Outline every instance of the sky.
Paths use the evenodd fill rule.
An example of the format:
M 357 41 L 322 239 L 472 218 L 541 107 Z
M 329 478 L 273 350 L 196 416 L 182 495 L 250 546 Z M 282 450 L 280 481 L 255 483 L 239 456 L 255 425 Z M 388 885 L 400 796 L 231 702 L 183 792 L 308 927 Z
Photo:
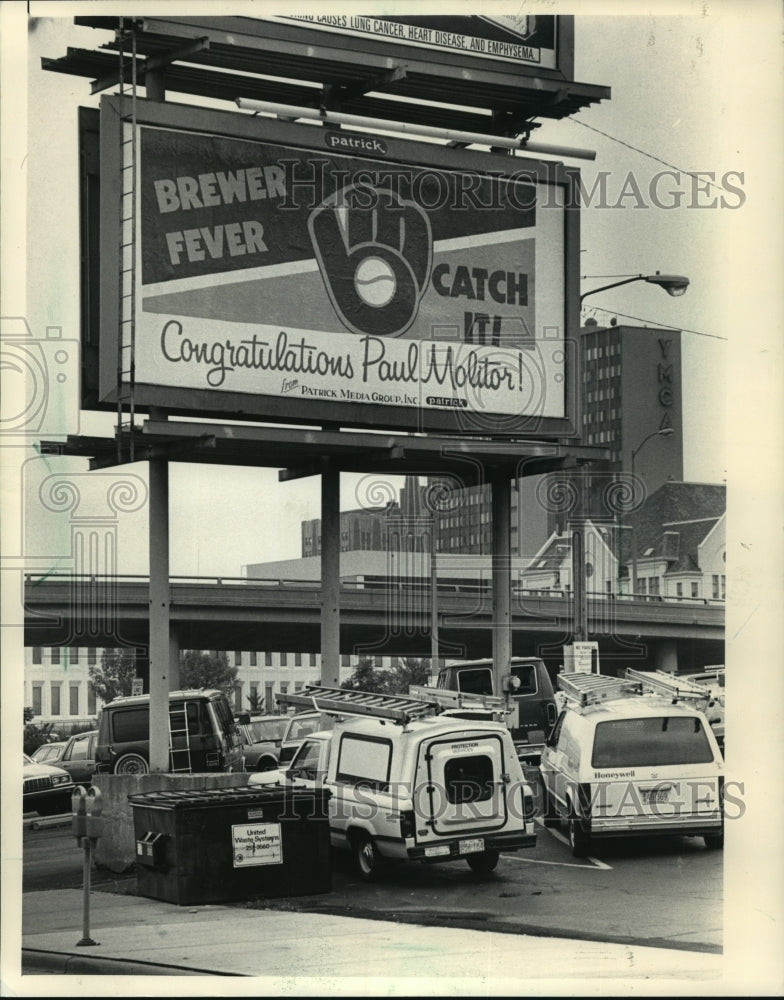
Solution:
M 733 339 L 744 335 L 738 326 L 737 242 L 746 221 L 754 171 L 737 93 L 726 70 L 739 51 L 749 52 L 762 28 L 748 12 L 767 4 L 732 4 L 680 5 L 689 15 L 656 14 L 644 16 L 577 16 L 575 27 L 575 80 L 611 87 L 612 99 L 592 106 L 565 122 L 545 123 L 535 134 L 536 141 L 596 150 L 595 161 L 569 161 L 580 167 L 588 191 L 602 171 L 607 194 L 595 198 L 582 212 L 581 285 L 583 292 L 624 274 L 681 273 L 690 278 L 689 292 L 676 299 L 642 282 L 587 298 L 582 318 L 683 328 L 685 479 L 717 483 L 727 479 L 727 380 Z M 40 56 L 63 56 L 68 45 L 91 47 L 110 37 L 108 33 L 74 26 L 71 17 L 40 17 L 30 22 L 27 121 L 27 280 L 24 313 L 35 331 L 61 325 L 64 337 L 79 336 L 76 107 L 94 105 L 87 80 L 41 71 Z M 317 480 L 279 484 L 276 470 L 223 469 L 176 465 L 171 468 L 171 573 L 240 575 L 244 563 L 298 557 L 301 520 L 319 516 Z M 134 541 L 146 518 L 142 512 L 123 521 L 129 542 L 122 556 L 125 572 L 144 572 L 145 550 Z M 365 477 L 342 477 L 342 506 L 359 506 L 371 485 Z M 78 424 L 82 433 L 112 433 L 112 417 L 81 411 Z M 144 464 L 123 471 L 145 479 Z M 736 193 L 721 187 L 728 173 Z M 695 194 L 693 172 L 703 174 Z M 45 15 L 53 8 L 33 5 Z

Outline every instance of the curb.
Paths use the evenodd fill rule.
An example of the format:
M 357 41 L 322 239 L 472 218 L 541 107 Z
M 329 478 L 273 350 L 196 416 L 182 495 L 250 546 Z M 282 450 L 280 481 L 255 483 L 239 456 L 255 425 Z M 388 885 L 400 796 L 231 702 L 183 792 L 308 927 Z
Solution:
M 86 956 L 22 948 L 22 974 L 92 975 L 199 976 L 239 976 L 240 974 L 209 969 L 164 965 L 96 956 Z

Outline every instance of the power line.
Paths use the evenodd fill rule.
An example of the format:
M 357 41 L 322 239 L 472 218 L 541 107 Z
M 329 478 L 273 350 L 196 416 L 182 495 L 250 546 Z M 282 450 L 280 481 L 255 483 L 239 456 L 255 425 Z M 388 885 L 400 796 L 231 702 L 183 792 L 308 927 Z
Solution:
M 611 313 L 626 319 L 631 319 L 644 324 L 657 328 L 679 330 L 684 333 L 689 333 L 700 336 L 721 340 L 727 342 L 728 338 L 723 336 L 680 327 L 673 325 L 650 320 L 613 310 L 594 306 L 585 307 L 587 311 Z
M 571 121 L 577 124 L 603 136 L 608 139 L 642 155 L 673 170 L 691 177 L 695 177 L 702 183 L 706 183 L 717 191 L 722 190 L 719 185 L 717 185 L 698 173 L 683 169 L 662 159 L 659 157 L 614 136 L 594 126 L 590 125 L 571 116 L 567 116 L 567 120 Z

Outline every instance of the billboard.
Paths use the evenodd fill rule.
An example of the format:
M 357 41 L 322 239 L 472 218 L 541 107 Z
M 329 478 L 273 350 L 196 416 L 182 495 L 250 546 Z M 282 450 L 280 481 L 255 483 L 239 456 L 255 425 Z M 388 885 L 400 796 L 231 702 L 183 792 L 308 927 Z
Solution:
M 542 435 L 572 433 L 571 367 L 567 359 L 567 303 L 576 304 L 576 211 L 571 189 L 575 176 L 559 166 L 373 135 L 140 101 L 136 125 L 121 122 L 115 98 L 104 98 L 101 113 L 101 400 L 110 401 L 117 388 L 117 340 L 133 303 L 136 403 L 189 413 L 425 430 Z M 135 149 L 135 162 L 120 166 L 120 149 Z M 122 220 L 117 205 L 136 205 Z
M 517 64 L 534 66 L 544 69 L 558 69 L 556 35 L 559 18 L 554 15 L 524 15 L 458 16 L 421 15 L 399 16 L 386 15 L 381 17 L 345 14 L 318 14 L 314 15 L 280 15 L 268 18 L 274 21 L 295 21 L 315 29 L 350 37 L 364 37 L 398 45 L 406 45 L 447 52 L 476 59 L 505 60 Z

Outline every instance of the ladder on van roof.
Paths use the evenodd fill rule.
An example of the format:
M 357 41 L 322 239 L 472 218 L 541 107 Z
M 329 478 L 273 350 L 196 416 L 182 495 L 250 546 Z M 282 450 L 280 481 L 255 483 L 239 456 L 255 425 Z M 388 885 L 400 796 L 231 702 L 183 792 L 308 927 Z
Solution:
M 560 689 L 565 695 L 567 702 L 578 708 L 583 708 L 609 701 L 642 693 L 640 683 L 615 677 L 585 673 L 558 674 L 557 682 Z
M 680 678 L 661 670 L 651 672 L 635 670 L 627 667 L 626 677 L 641 684 L 643 693 L 651 693 L 672 698 L 673 704 L 679 701 L 686 701 L 707 702 L 710 698 L 710 693 L 706 688 L 685 678 Z
M 364 716 L 386 719 L 404 725 L 415 719 L 427 717 L 438 712 L 438 706 L 435 701 L 426 701 L 404 695 L 388 695 L 315 685 L 309 685 L 297 692 L 279 692 L 274 695 L 279 705 L 289 705 L 305 709 L 312 709 L 326 714 Z
M 465 692 L 442 688 L 434 688 L 417 685 L 409 685 L 409 697 L 436 704 L 443 710 L 472 710 L 489 712 L 497 716 L 504 717 L 510 710 L 503 697 L 494 695 Z

